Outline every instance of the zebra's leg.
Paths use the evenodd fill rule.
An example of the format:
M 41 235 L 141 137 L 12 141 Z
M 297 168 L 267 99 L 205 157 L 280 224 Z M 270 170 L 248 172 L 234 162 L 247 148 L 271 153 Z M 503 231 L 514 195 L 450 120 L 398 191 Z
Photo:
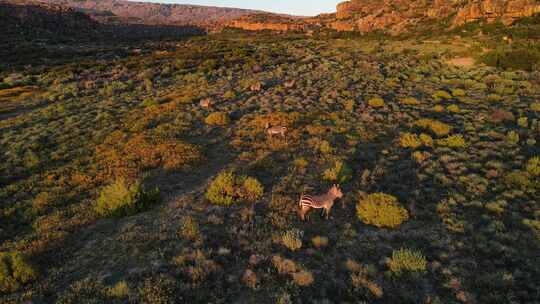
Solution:
M 310 208 L 306 206 L 301 206 L 300 212 L 300 216 L 302 221 L 305 221 L 305 215 Z

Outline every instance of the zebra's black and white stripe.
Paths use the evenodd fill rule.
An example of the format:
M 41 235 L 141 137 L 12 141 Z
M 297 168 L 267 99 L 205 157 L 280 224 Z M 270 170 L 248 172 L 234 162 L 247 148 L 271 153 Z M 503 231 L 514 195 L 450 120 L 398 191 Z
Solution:
M 313 196 L 304 194 L 301 195 L 299 202 L 300 211 L 299 211 L 301 219 L 305 221 L 305 214 L 311 209 L 322 209 L 322 213 L 326 215 L 327 220 L 335 200 L 343 196 L 342 192 L 338 185 L 335 185 L 325 194 L 317 196 Z
M 269 123 L 267 123 L 266 128 L 266 133 L 271 137 L 273 137 L 275 135 L 282 135 L 280 136 L 285 137 L 288 129 L 286 128 L 288 127 L 281 126 L 277 126 L 271 127 Z

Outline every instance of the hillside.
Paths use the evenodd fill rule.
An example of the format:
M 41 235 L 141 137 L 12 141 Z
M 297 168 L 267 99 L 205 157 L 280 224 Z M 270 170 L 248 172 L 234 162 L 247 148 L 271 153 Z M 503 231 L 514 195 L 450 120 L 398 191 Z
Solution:
M 38 2 L 24 1 L 0 1 L 0 34 L 1 39 L 3 43 L 12 42 L 21 39 L 27 39 L 38 38 L 42 40 L 53 39 L 72 39 L 85 36 L 90 38 L 95 37 L 99 29 L 99 24 L 88 16 L 73 9 L 64 6 L 53 4 L 46 4 Z
M 46 0 L 47 2 L 58 3 L 67 6 L 79 9 L 91 15 L 98 20 L 105 22 L 119 22 L 168 25 L 195 25 L 207 28 L 215 28 L 226 22 L 248 14 L 257 13 L 257 11 L 241 9 L 204 6 L 175 4 L 166 4 L 128 1 L 122 0 Z

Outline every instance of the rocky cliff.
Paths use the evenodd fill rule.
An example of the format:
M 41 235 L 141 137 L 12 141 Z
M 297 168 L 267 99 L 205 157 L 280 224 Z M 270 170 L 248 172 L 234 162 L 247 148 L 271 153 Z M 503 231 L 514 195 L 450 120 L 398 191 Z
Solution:
M 350 31 L 357 30 L 363 32 L 381 30 L 396 34 L 406 31 L 407 29 L 424 22 L 443 19 L 449 19 L 451 27 L 457 26 L 470 22 L 481 20 L 488 22 L 499 20 L 506 24 L 510 24 L 519 18 L 529 16 L 540 12 L 540 1 L 534 0 L 423 0 L 416 1 L 406 0 L 385 0 L 381 1 L 371 0 L 352 0 L 338 4 L 335 21 L 331 22 L 329 26 L 339 31 Z
M 289 31 L 302 31 L 307 29 L 308 25 L 306 22 L 301 19 L 280 15 L 265 13 L 259 14 L 254 14 L 242 17 L 232 21 L 226 25 L 230 27 L 253 31 L 264 30 L 268 30 L 284 32 Z
M 277 18 L 271 14 L 259 14 L 255 18 L 251 15 L 242 17 L 229 23 L 230 26 L 251 30 L 260 30 L 267 29 L 280 31 L 310 29 L 314 27 L 327 27 L 340 31 L 351 31 L 370 32 L 379 30 L 392 34 L 398 34 L 406 31 L 421 28 L 426 24 L 431 24 L 443 21 L 450 29 L 469 22 L 480 21 L 493 22 L 499 20 L 508 25 L 520 18 L 530 16 L 540 12 L 540 0 L 534 0 L 352 0 L 339 3 L 335 14 L 326 14 L 310 18 Z

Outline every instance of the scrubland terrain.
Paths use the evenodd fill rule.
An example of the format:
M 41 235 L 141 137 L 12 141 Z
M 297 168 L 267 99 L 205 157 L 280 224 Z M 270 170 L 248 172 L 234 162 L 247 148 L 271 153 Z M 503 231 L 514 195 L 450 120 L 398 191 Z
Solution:
M 0 81 L 0 303 L 214 303 L 538 303 L 540 271 L 539 250 L 540 226 L 540 82 L 538 44 L 532 34 L 538 23 L 532 18 L 514 29 L 512 45 L 501 41 L 506 32 L 493 25 L 487 35 L 478 35 L 477 24 L 437 38 L 339 34 L 308 37 L 302 34 L 247 33 L 229 30 L 219 34 L 180 40 L 90 47 L 64 58 L 76 45 L 47 54 L 55 64 L 1 62 Z M 297 217 L 299 195 L 324 193 L 334 184 L 340 184 L 345 196 L 337 200 L 327 221 L 313 209 L 304 223 Z M 265 124 L 288 127 L 286 137 L 265 135 Z

